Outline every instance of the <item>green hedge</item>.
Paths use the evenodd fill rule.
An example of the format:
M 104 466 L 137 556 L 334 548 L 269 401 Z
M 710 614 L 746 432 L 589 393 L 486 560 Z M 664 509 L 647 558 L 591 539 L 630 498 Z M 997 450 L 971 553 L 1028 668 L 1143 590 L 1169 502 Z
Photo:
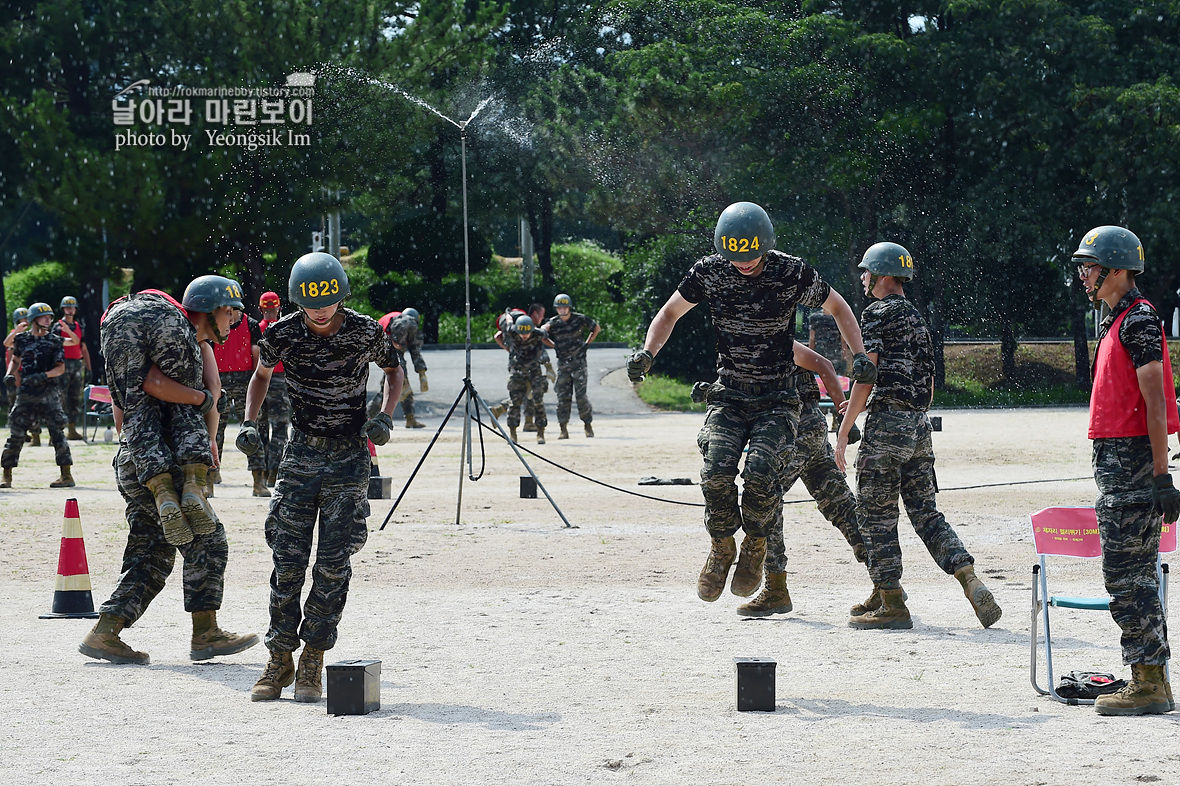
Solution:
M 55 314 L 59 311 L 58 306 L 62 298 L 68 295 L 80 297 L 80 287 L 70 271 L 63 264 L 53 261 L 46 261 L 14 272 L 4 277 L 5 300 L 8 306 L 8 312 L 5 317 L 10 330 L 12 326 L 11 319 L 12 311 L 20 307 L 26 307 L 35 302 L 46 302 L 54 308 Z

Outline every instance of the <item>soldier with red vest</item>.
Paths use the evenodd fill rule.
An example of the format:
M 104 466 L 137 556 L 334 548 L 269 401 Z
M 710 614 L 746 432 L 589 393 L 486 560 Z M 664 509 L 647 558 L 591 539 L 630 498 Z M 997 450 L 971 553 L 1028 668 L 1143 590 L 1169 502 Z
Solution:
M 1111 615 L 1120 628 L 1123 661 L 1131 666 L 1132 680 L 1120 691 L 1097 698 L 1095 710 L 1102 715 L 1164 714 L 1175 708 L 1165 669 L 1170 653 L 1156 567 L 1162 521 L 1172 525 L 1180 515 L 1180 496 L 1168 471 L 1168 435 L 1180 431 L 1172 372 L 1161 318 L 1136 287 L 1136 274 L 1144 271 L 1143 245 L 1131 231 L 1118 226 L 1101 226 L 1087 232 L 1073 256 L 1081 279 L 1096 309 L 1101 301 L 1111 309 L 1102 323 L 1094 364 L 1088 437 L 1093 440 L 1092 464 L 1099 493 L 1096 508 L 1102 547 L 1103 570 Z
M 77 426 L 81 424 L 84 416 L 83 401 L 86 379 L 92 366 L 84 335 L 84 325 L 76 316 L 78 308 L 77 298 L 70 296 L 62 297 L 60 305 L 63 317 L 53 327 L 54 334 L 67 339 L 63 326 L 79 338 L 78 344 L 65 344 L 64 351 L 66 371 L 59 380 L 62 406 L 68 420 L 68 440 L 81 440 L 84 436 L 77 431 Z
M 217 433 L 217 447 L 220 455 L 224 444 L 224 435 L 228 418 L 231 414 L 241 423 L 244 419 L 246 390 L 259 358 L 259 344 L 262 334 L 258 321 L 243 313 L 242 319 L 231 330 L 228 338 L 223 344 L 213 347 L 222 386 L 222 396 L 218 406 L 221 416 Z M 253 477 L 253 495 L 259 497 L 271 496 L 266 484 L 266 460 L 263 450 L 247 457 L 249 469 Z M 220 472 L 215 470 L 213 479 L 215 483 L 220 482 Z
M 291 417 L 291 407 L 283 366 L 280 361 L 274 368 L 264 404 L 258 420 L 258 429 L 264 447 L 266 470 L 266 486 L 272 488 L 276 485 L 279 464 L 287 444 Z M 281 303 L 279 295 L 271 290 L 260 295 L 259 307 L 264 317 L 259 324 L 260 331 L 264 334 L 268 326 L 279 320 Z

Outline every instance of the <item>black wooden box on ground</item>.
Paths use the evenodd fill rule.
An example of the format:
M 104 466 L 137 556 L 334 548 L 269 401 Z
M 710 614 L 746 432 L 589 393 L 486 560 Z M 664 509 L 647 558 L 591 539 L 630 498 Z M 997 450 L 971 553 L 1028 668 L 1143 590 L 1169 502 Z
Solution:
M 525 499 L 537 499 L 537 481 L 531 476 L 520 476 L 520 498 Z
M 380 684 L 381 662 L 377 660 L 349 660 L 327 665 L 326 695 L 327 699 L 327 713 L 334 715 L 363 715 L 380 709 Z
M 734 657 L 736 676 L 736 707 L 738 711 L 759 711 L 774 712 L 776 695 L 775 686 L 775 675 L 776 661 L 770 658 L 758 657 Z
M 368 499 L 390 499 L 392 488 L 392 477 L 371 476 L 369 480 L 369 484 L 367 496 Z
M 942 420 L 941 416 L 931 416 L 929 418 L 931 425 L 931 430 L 939 432 L 942 431 Z

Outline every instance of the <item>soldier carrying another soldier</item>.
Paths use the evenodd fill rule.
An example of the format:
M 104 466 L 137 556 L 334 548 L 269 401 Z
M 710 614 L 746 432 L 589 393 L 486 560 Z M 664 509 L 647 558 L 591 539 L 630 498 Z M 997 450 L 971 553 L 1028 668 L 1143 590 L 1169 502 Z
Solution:
M 541 359 L 544 349 L 545 332 L 534 324 L 533 318 L 527 315 L 520 315 L 507 333 L 502 328 L 494 336 L 495 342 L 509 353 L 509 368 L 508 391 L 510 402 L 508 412 L 508 423 L 511 440 L 517 442 L 517 428 L 520 423 L 522 405 L 528 395 L 533 405 L 538 444 L 545 444 L 544 428 L 548 424 L 543 399 L 545 384 L 541 369 Z

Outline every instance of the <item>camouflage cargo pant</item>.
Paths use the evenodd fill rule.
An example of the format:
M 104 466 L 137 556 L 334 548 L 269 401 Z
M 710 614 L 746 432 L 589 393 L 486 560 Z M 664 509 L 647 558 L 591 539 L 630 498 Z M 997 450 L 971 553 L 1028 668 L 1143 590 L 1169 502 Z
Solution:
M 407 376 L 403 383 L 402 392 L 399 401 L 403 414 L 407 418 L 413 417 L 415 412 L 413 394 Z M 366 411 L 369 418 L 375 417 L 381 410 L 381 406 L 384 399 L 385 385 L 385 377 L 382 375 L 378 394 L 369 398 L 367 404 Z M 405 365 L 402 370 L 405 371 Z
M 571 412 L 572 399 L 576 398 L 579 416 L 584 423 L 591 423 L 593 418 L 592 407 L 587 395 L 588 371 L 586 356 L 584 352 L 572 359 L 559 361 L 556 384 L 557 406 L 557 419 L 559 423 L 568 423 Z
M 953 529 L 937 509 L 935 497 L 934 461 L 929 420 L 924 412 L 900 410 L 882 410 L 869 413 L 856 463 L 858 488 L 860 529 L 868 554 L 870 575 L 875 585 L 885 589 L 901 588 L 902 560 L 898 535 L 899 509 L 899 494 L 914 528 L 938 566 L 948 574 L 974 561 Z
M 125 620 L 129 626 L 139 619 L 163 588 L 174 566 L 176 552 L 180 550 L 184 563 L 182 574 L 184 607 L 187 612 L 218 610 L 222 606 L 225 570 L 228 558 L 228 547 L 224 527 L 219 523 L 212 534 L 196 536 L 190 543 L 177 547 L 165 541 L 153 495 L 138 479 L 135 463 L 131 459 L 128 447 L 125 442 L 119 449 L 113 461 L 117 486 L 126 502 L 126 519 L 130 528 L 124 552 L 120 577 L 111 597 L 101 607 L 99 611 Z M 174 486 L 179 494 L 183 482 L 179 467 L 173 467 Z
M 291 415 L 291 407 L 286 384 L 284 372 L 274 372 L 271 377 L 265 401 L 260 413 L 257 424 L 264 448 L 266 471 L 271 472 L 277 471 L 288 441 Z
M 135 463 L 140 484 L 178 465 L 212 463 L 211 443 L 206 423 L 197 406 L 166 403 L 147 395 L 142 389 L 144 372 L 153 362 L 167 376 L 179 383 L 197 389 L 203 389 L 203 363 L 193 330 L 181 310 L 158 299 L 133 297 L 112 308 L 101 326 L 101 346 L 106 365 L 106 374 L 115 404 L 123 409 L 123 443 L 129 450 L 128 458 Z
M 15 405 L 9 415 L 10 435 L 0 455 L 0 467 L 9 468 L 18 466 L 20 454 L 25 444 L 27 432 L 39 424 L 47 426 L 57 465 L 70 467 L 73 463 L 70 449 L 63 430 L 66 423 L 65 415 L 61 408 L 60 395 L 49 379 L 41 395 L 28 395 L 22 390 L 18 393 Z
M 71 423 L 77 427 L 83 425 L 84 403 L 84 392 L 86 377 L 86 372 L 84 361 L 80 359 L 65 359 L 65 372 L 58 380 L 62 408 L 67 418 L 67 423 Z
M 219 404 L 220 418 L 216 438 L 218 454 L 223 456 L 224 437 L 228 421 L 232 416 L 239 424 L 244 420 L 247 387 L 253 372 L 249 371 L 221 372 L 222 395 Z M 248 470 L 266 470 L 266 460 L 265 451 L 258 451 L 247 457 Z
M 265 639 L 267 648 L 280 653 L 297 650 L 301 640 L 314 648 L 326 650 L 334 646 L 352 574 L 350 557 L 361 550 L 367 539 L 367 518 L 370 511 L 367 494 L 370 471 L 370 458 L 364 437 L 337 439 L 323 445 L 295 430 L 284 453 L 265 525 L 265 537 L 272 550 L 274 569 L 271 576 L 270 625 Z M 312 585 L 301 611 L 300 600 L 311 554 L 313 537 L 319 519 L 315 564 L 312 569 Z
M 794 440 L 800 409 L 800 401 L 793 389 L 760 395 L 750 395 L 714 383 L 706 394 L 707 410 L 705 423 L 696 439 L 704 461 L 701 473 L 701 487 L 705 502 L 704 524 L 712 538 L 729 537 L 742 528 L 749 537 L 766 537 L 777 519 L 781 522 L 784 466 L 784 457 L 789 455 Z M 736 479 L 742 452 L 749 445 L 742 471 L 743 491 L 739 507 Z
M 543 401 L 543 397 L 547 387 L 545 378 L 539 367 L 531 371 L 511 369 L 507 385 L 510 402 L 508 414 L 508 424 L 511 429 L 520 425 L 522 405 L 527 401 L 531 403 L 534 422 L 539 429 L 547 426 L 547 418 Z
M 1151 489 L 1153 462 L 1149 437 L 1094 439 L 1092 461 L 1095 479 L 1099 492 L 1096 509 L 1102 546 L 1103 571 L 1112 617 L 1121 630 L 1122 659 L 1125 664 L 1164 664 L 1170 657 L 1166 621 L 1159 598 L 1159 580 L 1156 569 L 1162 522 L 1161 517 L 1152 512 Z
M 802 480 L 824 518 L 835 526 L 847 540 L 857 561 L 866 563 L 866 550 L 860 532 L 857 516 L 856 499 L 849 487 L 846 479 L 835 463 L 835 453 L 827 437 L 827 423 L 823 413 L 817 406 L 809 406 L 801 413 L 793 448 L 786 458 L 782 484 L 784 493 L 788 492 L 797 480 Z M 767 553 L 765 567 L 768 573 L 785 573 L 787 562 L 784 540 L 783 521 L 781 513 L 767 534 Z

